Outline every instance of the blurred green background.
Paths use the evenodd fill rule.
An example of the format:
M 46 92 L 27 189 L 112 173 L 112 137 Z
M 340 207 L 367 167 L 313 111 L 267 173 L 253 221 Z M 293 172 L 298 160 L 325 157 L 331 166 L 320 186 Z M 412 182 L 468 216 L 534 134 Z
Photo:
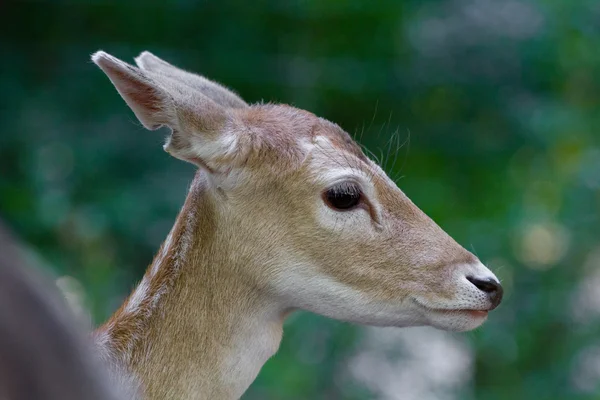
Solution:
M 600 3 L 596 0 L 317 0 L 295 1 L 89 0 L 0 1 L 0 216 L 60 276 L 70 276 L 80 283 L 96 324 L 114 311 L 142 273 L 171 227 L 193 175 L 193 168 L 168 156 L 161 148 L 164 134 L 144 131 L 105 77 L 88 59 L 99 48 L 129 61 L 146 49 L 179 66 L 202 73 L 235 89 L 249 102 L 266 101 L 290 103 L 338 123 L 376 154 L 383 155 L 385 168 L 410 198 L 462 244 L 473 251 L 497 273 L 506 287 L 505 301 L 480 330 L 465 334 L 452 334 L 428 328 L 394 329 L 362 328 L 303 313 L 288 320 L 280 352 L 268 362 L 244 399 L 504 399 L 600 399 Z M 388 155 L 389 139 L 397 130 L 404 145 L 396 155 Z

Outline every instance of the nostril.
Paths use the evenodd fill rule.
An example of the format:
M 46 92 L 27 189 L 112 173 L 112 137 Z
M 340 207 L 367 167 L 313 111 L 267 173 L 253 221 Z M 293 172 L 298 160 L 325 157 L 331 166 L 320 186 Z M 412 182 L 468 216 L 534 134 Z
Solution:
M 465 277 L 476 287 L 480 290 L 486 293 L 489 297 L 492 303 L 494 308 L 501 302 L 503 295 L 503 289 L 499 282 L 492 278 L 482 279 L 475 278 L 471 276 Z
M 490 293 L 498 290 L 499 284 L 495 281 L 491 279 L 482 280 L 469 276 L 466 278 L 475 286 L 482 291 L 488 293 Z

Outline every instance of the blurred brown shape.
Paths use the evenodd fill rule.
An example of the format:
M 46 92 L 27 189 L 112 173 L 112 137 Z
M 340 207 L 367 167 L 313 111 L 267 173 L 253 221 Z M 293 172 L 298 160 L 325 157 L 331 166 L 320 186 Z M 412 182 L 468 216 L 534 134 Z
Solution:
M 47 278 L 41 273 L 32 269 L 27 263 L 23 248 L 0 220 L 0 400 L 31 400 L 35 399 L 56 400 L 68 400 L 81 399 L 98 400 L 117 399 L 114 393 L 111 393 L 104 377 L 104 373 L 92 356 L 84 337 L 83 331 L 76 322 L 67 305 Z

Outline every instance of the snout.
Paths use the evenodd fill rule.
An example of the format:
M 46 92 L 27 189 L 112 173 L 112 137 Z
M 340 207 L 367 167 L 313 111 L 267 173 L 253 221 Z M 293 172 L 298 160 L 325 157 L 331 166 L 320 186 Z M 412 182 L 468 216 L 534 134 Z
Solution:
M 415 296 L 415 300 L 425 314 L 428 324 L 445 330 L 464 331 L 474 329 L 482 324 L 487 318 L 488 312 L 498 307 L 502 300 L 504 291 L 497 277 L 478 260 L 474 262 L 455 266 L 452 272 L 452 279 L 446 280 L 446 290 L 452 294 L 448 297 Z
M 499 281 L 493 277 L 479 278 L 472 276 L 467 276 L 466 279 L 480 291 L 484 293 L 488 298 L 491 304 L 490 310 L 495 309 L 500 303 L 502 299 L 504 291 Z

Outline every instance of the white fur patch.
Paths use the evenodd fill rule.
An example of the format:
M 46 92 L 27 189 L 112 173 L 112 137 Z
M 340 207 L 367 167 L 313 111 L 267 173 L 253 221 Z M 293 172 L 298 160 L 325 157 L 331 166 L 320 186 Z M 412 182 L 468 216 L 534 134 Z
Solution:
M 172 230 L 168 235 L 161 247 L 161 250 L 157 258 L 151 267 L 150 274 L 152 277 L 156 275 L 160 267 L 166 258 L 170 249 L 172 246 L 173 234 Z
M 411 301 L 390 303 L 376 300 L 366 293 L 353 288 L 317 271 L 312 264 L 290 259 L 279 275 L 274 277 L 276 287 L 290 303 L 285 306 L 303 309 L 332 318 L 356 323 L 385 326 L 409 326 L 422 324 L 426 321 L 420 316 L 418 310 Z M 288 259 L 293 257 L 288 254 Z
M 223 367 L 219 370 L 225 373 L 220 376 L 222 385 L 230 390 L 231 398 L 240 398 L 254 380 L 265 362 L 276 353 L 280 343 L 282 334 L 281 311 L 278 304 L 272 304 L 272 307 L 266 305 L 258 314 L 247 318 L 239 323 L 233 344 L 223 356 Z
M 148 279 L 144 278 L 138 285 L 132 294 L 129 298 L 125 306 L 124 311 L 126 313 L 133 313 L 137 312 L 142 303 L 149 293 L 149 283 Z
M 238 136 L 231 132 L 224 132 L 219 135 L 218 140 L 207 140 L 202 137 L 194 136 L 194 140 L 192 142 L 192 152 L 207 163 L 214 159 L 234 155 L 237 150 L 238 144 Z

